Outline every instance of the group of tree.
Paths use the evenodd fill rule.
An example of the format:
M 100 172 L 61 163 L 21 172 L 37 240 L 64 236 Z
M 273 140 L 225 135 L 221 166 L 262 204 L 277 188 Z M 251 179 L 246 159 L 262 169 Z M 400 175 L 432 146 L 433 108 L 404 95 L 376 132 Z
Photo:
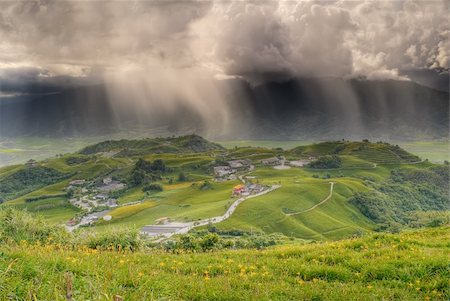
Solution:
M 261 249 L 282 243 L 288 239 L 290 239 L 281 234 L 266 234 L 260 232 L 248 233 L 244 231 L 235 230 L 225 231 L 223 234 L 219 231 L 215 231 L 211 232 L 211 229 L 207 230 L 203 230 L 179 236 L 172 240 L 166 241 L 163 245 L 165 251 L 176 253 L 180 251 L 199 252 L 207 252 L 212 250 L 229 249 Z
M 388 180 L 381 183 L 372 183 L 373 189 L 369 191 L 357 193 L 348 201 L 355 206 L 367 217 L 373 221 L 378 225 L 379 230 L 388 230 L 394 232 L 404 227 L 418 226 L 418 216 L 424 217 L 423 212 L 449 212 L 450 197 L 448 193 L 449 186 L 449 167 L 444 165 L 444 166 L 435 167 L 422 170 L 393 170 Z M 446 219 L 437 213 L 420 219 L 422 221 L 427 220 L 430 225 L 434 224 L 439 225 Z M 438 220 L 433 220 L 433 216 Z
M 139 159 L 135 164 L 134 168 L 131 172 L 129 179 L 129 185 L 133 187 L 138 186 L 142 184 L 147 184 L 162 179 L 162 174 L 168 170 L 163 160 L 159 159 L 154 160 L 153 162 L 147 161 L 143 159 Z
M 8 200 L 27 193 L 34 190 L 60 181 L 70 175 L 62 173 L 54 169 L 40 166 L 39 166 L 22 169 L 5 177 L 0 180 L 0 199 Z
M 145 185 L 144 185 L 142 189 L 143 192 L 156 191 L 162 191 L 163 189 L 162 185 L 155 183 L 150 183 Z
M 307 167 L 317 169 L 326 169 L 337 168 L 341 167 L 342 163 L 342 159 L 339 156 L 335 155 L 324 155 L 326 156 L 322 156 L 308 164 Z

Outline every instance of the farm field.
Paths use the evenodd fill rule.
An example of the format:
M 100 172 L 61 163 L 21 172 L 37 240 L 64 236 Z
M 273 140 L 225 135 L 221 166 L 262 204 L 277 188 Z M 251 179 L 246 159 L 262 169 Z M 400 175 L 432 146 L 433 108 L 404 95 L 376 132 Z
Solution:
M 116 295 L 126 300 L 148 299 L 153 300 L 447 300 L 450 295 L 450 276 L 449 239 L 450 227 L 437 228 L 402 232 L 398 234 L 376 234 L 361 238 L 332 242 L 305 244 L 291 244 L 259 250 L 211 251 L 206 253 L 187 253 L 173 254 L 157 250 L 128 251 L 118 252 L 96 250 L 81 246 L 77 248 L 58 246 L 51 243 L 44 245 L 0 245 L 0 252 L 0 299 L 37 300 L 65 300 L 68 290 L 75 300 L 112 300 Z

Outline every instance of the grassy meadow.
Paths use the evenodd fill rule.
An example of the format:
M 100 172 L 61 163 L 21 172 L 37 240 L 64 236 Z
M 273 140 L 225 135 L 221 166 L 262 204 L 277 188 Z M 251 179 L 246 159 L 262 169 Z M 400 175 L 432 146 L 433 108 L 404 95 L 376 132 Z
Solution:
M 113 300 L 114 296 L 120 296 L 125 300 L 447 300 L 450 296 L 450 228 L 443 227 L 411 231 L 406 231 L 399 234 L 378 234 L 335 242 L 283 245 L 260 250 L 211 251 L 206 253 L 182 253 L 174 254 L 152 249 L 134 252 L 126 251 L 118 252 L 97 250 L 82 246 L 68 247 L 50 242 L 46 244 L 13 244 L 0 246 L 0 300 L 66 300 L 67 291 L 72 294 L 74 300 Z

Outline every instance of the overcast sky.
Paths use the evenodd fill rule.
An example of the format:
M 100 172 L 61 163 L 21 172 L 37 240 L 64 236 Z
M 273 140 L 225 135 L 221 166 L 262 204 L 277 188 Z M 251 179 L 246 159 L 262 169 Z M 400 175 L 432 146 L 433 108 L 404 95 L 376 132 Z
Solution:
M 36 85 L 63 86 L 78 83 L 90 83 L 141 76 L 172 84 L 188 77 L 205 80 L 239 77 L 255 83 L 301 76 L 324 76 L 349 77 L 362 76 L 372 79 L 410 79 L 431 85 L 440 80 L 444 85 L 448 75 L 450 46 L 449 1 L 428 1 L 200 1 L 119 1 L 115 2 L 65 1 L 14 1 L 0 2 L 0 93 L 31 92 Z

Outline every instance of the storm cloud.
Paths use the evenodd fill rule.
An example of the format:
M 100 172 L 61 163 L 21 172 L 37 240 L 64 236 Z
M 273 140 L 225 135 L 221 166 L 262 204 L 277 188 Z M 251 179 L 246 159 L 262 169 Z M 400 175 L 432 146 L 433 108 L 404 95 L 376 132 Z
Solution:
M 42 68 L 47 76 L 63 75 L 77 77 L 90 75 L 93 69 L 102 73 L 115 73 L 137 69 L 146 70 L 151 77 L 154 69 L 170 67 L 173 71 L 193 68 L 201 71 L 206 76 L 238 76 L 251 79 L 262 79 L 266 76 L 362 76 L 382 78 L 400 78 L 399 69 L 441 69 L 448 70 L 450 45 L 449 38 L 448 1 L 290 1 L 244 2 L 240 1 L 196 2 L 185 1 L 151 2 L 140 1 L 132 2 L 36 1 L 32 2 L 2 2 L 0 17 L 0 68 Z
M 0 1 L 0 95 L 56 93 L 67 88 L 103 84 L 113 111 L 132 110 L 143 120 L 155 115 L 168 116 L 181 108 L 195 112 L 203 125 L 223 129 L 236 122 L 233 118 L 237 98 L 236 85 L 228 79 L 243 80 L 253 87 L 272 82 L 285 82 L 297 78 L 338 78 L 343 79 L 364 78 L 370 80 L 410 80 L 448 91 L 448 81 L 450 42 L 450 33 L 448 15 L 448 1 L 317 1 L 112 1 L 43 1 Z M 341 91 L 349 102 L 333 104 L 357 110 L 355 94 L 350 87 L 348 91 Z M 349 114 L 349 120 L 359 119 L 358 114 Z M 115 119 L 122 119 L 117 113 Z

